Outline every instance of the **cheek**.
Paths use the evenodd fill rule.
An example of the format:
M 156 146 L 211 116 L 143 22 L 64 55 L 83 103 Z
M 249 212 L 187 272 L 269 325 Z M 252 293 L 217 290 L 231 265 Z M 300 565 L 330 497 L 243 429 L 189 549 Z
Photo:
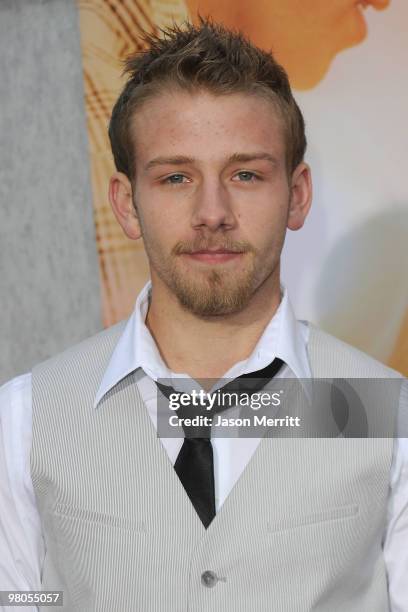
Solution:
M 169 209 L 167 210 L 152 208 L 144 217 L 144 224 L 145 240 L 152 249 L 157 252 L 161 252 L 163 256 L 168 256 L 180 236 L 180 231 L 181 227 L 180 220 L 175 219 L 174 216 Z
M 263 224 L 256 228 L 256 233 L 252 241 L 258 250 L 259 258 L 265 262 L 274 262 L 280 257 L 286 233 L 286 215 L 274 215 L 265 220 Z
M 136 194 L 135 198 L 139 219 L 146 238 L 150 243 L 162 240 L 165 235 L 171 231 L 173 217 L 170 206 L 166 206 L 166 201 L 162 202 L 152 195 L 152 193 L 145 189 L 139 189 Z
M 257 203 L 253 201 L 250 207 L 242 208 L 237 215 L 241 231 L 245 233 L 257 242 L 273 242 L 275 237 L 285 231 L 289 204 L 286 198 L 281 198 L 278 200 L 271 200 L 265 203 L 265 201 Z

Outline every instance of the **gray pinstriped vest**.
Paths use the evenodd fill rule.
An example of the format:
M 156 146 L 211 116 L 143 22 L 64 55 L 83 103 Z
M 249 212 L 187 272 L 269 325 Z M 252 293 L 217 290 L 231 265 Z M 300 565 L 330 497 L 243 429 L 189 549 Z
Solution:
M 42 576 L 42 589 L 64 590 L 64 610 L 120 612 L 383 612 L 389 610 L 386 575 L 381 542 L 384 533 L 393 439 L 264 439 L 209 528 L 205 530 L 188 498 L 155 431 L 131 373 L 104 397 L 97 410 L 93 409 L 94 398 L 124 323 L 119 323 L 33 369 L 33 439 L 31 455 L 32 479 L 42 521 L 47 552 Z M 397 374 L 349 346 L 311 326 L 308 351 L 314 377 L 389 377 Z M 220 579 L 211 586 L 203 584 L 200 576 L 209 569 Z

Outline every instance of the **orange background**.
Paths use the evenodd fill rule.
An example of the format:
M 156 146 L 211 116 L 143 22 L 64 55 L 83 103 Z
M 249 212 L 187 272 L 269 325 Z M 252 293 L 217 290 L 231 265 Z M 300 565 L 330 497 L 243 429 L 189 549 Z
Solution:
M 86 111 L 87 115 L 92 177 L 93 201 L 102 295 L 103 326 L 109 326 L 128 316 L 133 309 L 135 298 L 149 276 L 148 265 L 142 243 L 130 241 L 123 233 L 112 213 L 107 196 L 108 179 L 114 168 L 107 131 L 111 110 L 123 84 L 121 73 L 121 62 L 132 52 L 141 48 L 139 34 L 141 30 L 154 31 L 175 21 L 180 22 L 189 17 L 189 10 L 210 10 L 215 19 L 229 21 L 228 25 L 242 28 L 260 46 L 266 46 L 266 33 L 258 20 L 255 24 L 233 8 L 235 4 L 231 2 L 200 2 L 189 0 L 189 7 L 181 0 L 78 0 L 83 60 Z M 361 42 L 366 36 L 364 22 L 356 11 L 356 7 L 345 0 L 336 0 L 332 3 L 314 0 L 314 13 L 306 2 L 305 15 L 296 14 L 296 22 L 301 30 L 289 26 L 293 17 L 290 11 L 291 2 L 275 1 L 270 0 L 263 10 L 276 11 L 270 23 L 277 23 L 279 27 L 272 38 L 275 43 L 273 53 L 287 70 L 293 87 L 302 90 L 314 88 L 325 75 L 336 52 Z M 397 342 L 387 363 L 408 375 L 408 312 L 401 326 Z M 336 28 L 332 29 L 334 9 L 338 10 Z M 308 62 L 302 63 L 302 58 L 308 57 Z M 389 0 L 384 0 L 385 9 Z M 331 13 L 326 9 L 331 4 Z M 299 14 L 299 3 L 295 3 Z M 253 30 L 257 23 L 258 31 Z

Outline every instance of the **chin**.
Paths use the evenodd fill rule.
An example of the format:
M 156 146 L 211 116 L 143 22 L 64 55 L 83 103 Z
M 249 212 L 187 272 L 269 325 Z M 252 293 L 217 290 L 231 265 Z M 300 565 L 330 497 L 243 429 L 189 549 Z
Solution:
M 234 305 L 216 302 L 198 303 L 200 304 L 188 302 L 187 304 L 181 304 L 183 307 L 196 317 L 204 319 L 229 316 L 237 314 L 245 310 L 246 304 L 234 304 Z
M 241 312 L 249 303 L 253 294 L 252 283 L 245 283 L 240 286 L 229 290 L 224 286 L 212 287 L 207 284 L 198 286 L 179 286 L 173 288 L 181 306 L 193 314 L 199 317 L 210 317 L 231 315 Z
M 350 16 L 347 20 L 347 22 L 342 29 L 341 35 L 336 37 L 338 44 L 337 52 L 359 44 L 363 42 L 367 36 L 368 31 L 363 9 L 355 5 L 352 10 Z

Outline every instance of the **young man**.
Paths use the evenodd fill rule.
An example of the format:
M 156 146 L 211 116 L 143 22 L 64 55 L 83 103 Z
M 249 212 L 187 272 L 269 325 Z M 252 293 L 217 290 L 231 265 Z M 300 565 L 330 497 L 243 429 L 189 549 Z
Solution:
M 212 437 L 207 427 L 205 435 L 194 435 L 157 437 L 157 399 L 190 384 L 197 389 L 217 389 L 208 379 L 238 379 L 244 386 L 250 377 L 260 381 L 256 390 L 264 388 L 275 378 L 399 378 L 398 374 L 314 327 L 295 319 L 286 290 L 280 285 L 279 265 L 286 229 L 301 229 L 309 210 L 312 194 L 310 169 L 303 159 L 306 143 L 302 116 L 293 98 L 286 75 L 270 55 L 257 49 L 241 36 L 205 21 L 197 27 L 173 28 L 163 38 L 149 37 L 147 51 L 128 60 L 129 79 L 112 112 L 110 135 L 117 171 L 110 180 L 109 196 L 116 217 L 129 239 L 143 239 L 150 265 L 151 281 L 140 293 L 132 317 L 33 369 L 33 373 L 10 382 L 2 391 L 3 462 L 1 587 L 63 591 L 65 610 L 210 611 L 400 611 L 408 609 L 407 573 L 408 569 L 408 453 L 404 441 L 388 437 L 359 439 L 254 437 Z M 383 412 L 388 393 L 381 391 L 370 400 L 369 412 Z M 401 393 L 392 401 L 406 411 L 408 398 Z

